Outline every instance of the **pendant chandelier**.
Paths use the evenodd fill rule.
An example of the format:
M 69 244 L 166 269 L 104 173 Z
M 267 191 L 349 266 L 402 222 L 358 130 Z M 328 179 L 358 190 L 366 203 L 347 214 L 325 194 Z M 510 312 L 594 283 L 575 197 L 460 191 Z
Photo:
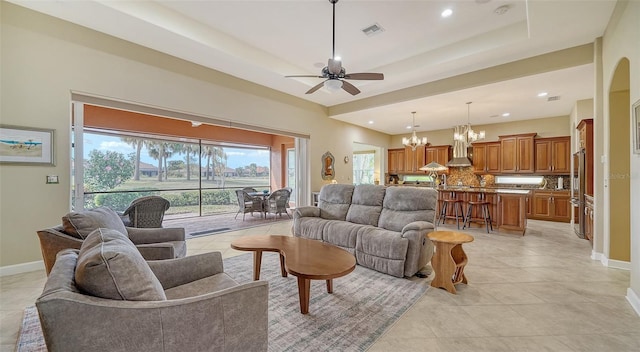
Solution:
M 415 130 L 415 113 L 417 112 L 413 111 L 415 112 L 411 112 L 413 116 L 412 133 L 411 137 L 407 138 L 408 137 L 404 137 L 402 140 L 403 145 L 410 147 L 415 151 L 417 147 L 422 146 L 427 144 L 427 137 L 423 137 L 421 138 L 417 137 Z
M 463 143 L 468 148 L 474 141 L 481 140 L 485 138 L 485 131 L 480 131 L 477 133 L 473 130 L 470 124 L 470 104 L 473 102 L 467 102 L 468 112 L 468 121 L 467 125 L 459 125 L 454 128 L 454 140 Z

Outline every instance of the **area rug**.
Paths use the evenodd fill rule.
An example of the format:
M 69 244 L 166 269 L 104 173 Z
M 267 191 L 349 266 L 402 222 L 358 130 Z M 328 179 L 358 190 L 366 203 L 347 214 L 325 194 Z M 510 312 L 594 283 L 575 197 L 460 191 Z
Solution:
M 327 294 L 325 281 L 312 280 L 309 314 L 305 315 L 300 314 L 296 277 L 290 275 L 284 279 L 280 274 L 278 254 L 273 253 L 263 253 L 261 279 L 269 281 L 269 352 L 291 351 L 365 351 L 426 292 L 429 286 L 427 280 L 414 278 L 410 280 L 397 278 L 358 266 L 353 272 L 342 278 L 334 279 L 334 294 Z M 46 351 L 41 333 L 35 306 L 25 309 L 25 316 L 18 343 L 17 352 Z M 252 255 L 249 253 L 224 260 L 225 272 L 240 282 L 248 282 L 252 280 Z

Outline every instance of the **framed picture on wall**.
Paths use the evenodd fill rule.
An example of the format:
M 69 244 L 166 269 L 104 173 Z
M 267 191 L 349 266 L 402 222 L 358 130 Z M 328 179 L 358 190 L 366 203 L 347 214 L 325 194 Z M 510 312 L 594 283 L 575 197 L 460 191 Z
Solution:
M 640 154 L 640 99 L 633 104 L 632 109 L 632 119 L 633 127 L 632 125 L 633 133 L 633 154 Z
M 54 130 L 4 125 L 0 125 L 0 164 L 27 165 L 36 165 L 55 166 L 54 153 Z

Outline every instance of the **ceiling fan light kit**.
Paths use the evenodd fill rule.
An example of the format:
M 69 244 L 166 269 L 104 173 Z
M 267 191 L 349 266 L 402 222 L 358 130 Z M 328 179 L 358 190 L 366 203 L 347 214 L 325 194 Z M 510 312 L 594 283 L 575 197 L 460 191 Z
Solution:
M 320 76 L 312 75 L 289 75 L 284 77 L 290 78 L 293 77 L 301 77 L 324 78 L 325 80 L 308 90 L 305 94 L 309 94 L 313 93 L 324 86 L 331 92 L 337 91 L 342 89 L 351 94 L 352 95 L 356 95 L 360 93 L 360 90 L 352 84 L 346 81 L 347 79 L 358 80 L 383 80 L 385 76 L 381 73 L 357 73 L 347 74 L 345 69 L 342 65 L 340 58 L 335 56 L 335 5 L 339 0 L 328 0 L 333 6 L 333 40 L 332 55 L 328 62 L 327 66 L 323 68 Z

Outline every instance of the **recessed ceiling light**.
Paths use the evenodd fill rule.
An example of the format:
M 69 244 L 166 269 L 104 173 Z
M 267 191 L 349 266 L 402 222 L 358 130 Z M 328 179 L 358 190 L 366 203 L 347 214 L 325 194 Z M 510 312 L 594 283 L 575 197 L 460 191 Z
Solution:
M 453 12 L 451 9 L 446 9 L 441 13 L 441 17 L 446 18 L 451 16 Z
M 368 124 L 374 124 L 374 121 L 370 120 L 369 122 L 368 120 Z
M 413 127 L 411 125 L 407 125 L 406 128 L 406 129 L 410 129 Z
M 510 116 L 510 113 L 506 112 L 507 113 L 503 113 L 502 116 L 502 117 L 506 117 Z
M 543 97 L 548 95 L 548 93 L 546 92 L 541 92 L 536 96 L 541 97 Z

